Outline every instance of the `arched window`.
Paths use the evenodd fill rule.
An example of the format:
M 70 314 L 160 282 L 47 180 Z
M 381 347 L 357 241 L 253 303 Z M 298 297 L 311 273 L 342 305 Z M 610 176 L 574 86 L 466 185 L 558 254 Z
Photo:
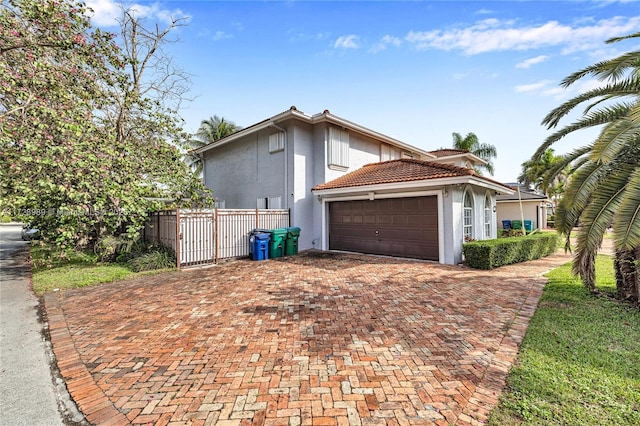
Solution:
M 463 208 L 463 230 L 464 240 L 468 241 L 473 239 L 473 203 L 472 196 L 469 191 L 466 191 L 464 195 Z
M 484 228 L 485 238 L 491 238 L 492 232 L 492 212 L 491 199 L 489 195 L 486 195 L 484 202 Z

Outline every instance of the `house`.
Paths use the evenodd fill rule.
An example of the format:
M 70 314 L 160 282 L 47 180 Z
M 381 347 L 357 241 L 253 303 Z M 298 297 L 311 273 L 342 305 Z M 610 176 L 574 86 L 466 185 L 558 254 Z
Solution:
M 204 162 L 203 176 L 205 185 L 212 189 L 219 205 L 229 208 L 290 209 L 291 224 L 302 229 L 299 241 L 299 249 L 339 250 L 427 259 L 449 264 L 459 263 L 462 259 L 462 245 L 465 240 L 495 238 L 497 233 L 495 208 L 497 194 L 512 194 L 512 190 L 505 185 L 475 174 L 471 167 L 484 161 L 467 151 L 453 150 L 425 151 L 332 114 L 327 110 L 318 114 L 310 115 L 292 108 L 196 150 Z
M 504 229 L 503 221 L 510 220 L 531 220 L 533 229 L 543 229 L 547 228 L 547 221 L 548 209 L 552 204 L 551 200 L 545 195 L 537 192 L 522 185 L 515 183 L 507 183 L 514 191 L 512 194 L 501 194 L 496 197 L 497 218 L 498 228 Z

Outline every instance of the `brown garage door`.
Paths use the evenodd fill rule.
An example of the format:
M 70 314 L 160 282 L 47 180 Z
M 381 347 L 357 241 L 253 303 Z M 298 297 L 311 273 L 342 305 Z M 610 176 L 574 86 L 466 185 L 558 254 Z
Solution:
M 341 250 L 365 253 L 434 260 L 439 261 L 437 196 L 389 199 L 331 202 L 329 206 L 329 249 Z

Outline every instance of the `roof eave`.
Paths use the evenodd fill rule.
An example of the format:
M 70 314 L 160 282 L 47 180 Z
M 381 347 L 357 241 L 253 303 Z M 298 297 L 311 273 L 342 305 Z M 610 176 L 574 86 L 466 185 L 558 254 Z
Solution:
M 483 164 L 487 164 L 488 162 L 477 156 L 471 153 L 459 153 L 461 154 L 457 154 L 437 157 L 437 160 L 429 160 L 436 162 L 444 160 L 448 160 L 462 158 L 467 158 L 472 160 L 476 163 Z
M 312 190 L 314 194 L 321 198 L 339 195 L 374 192 L 378 191 L 399 192 L 405 190 L 416 190 L 420 188 L 431 187 L 438 187 L 450 185 L 458 185 L 471 184 L 485 188 L 499 193 L 506 194 L 514 193 L 512 191 L 503 186 L 472 175 L 465 176 L 407 181 L 357 186 Z
M 315 122 L 325 121 L 334 124 L 347 128 L 356 132 L 385 142 L 407 151 L 415 152 L 430 158 L 438 158 L 426 151 L 386 135 L 382 134 L 360 125 L 327 112 L 315 115 L 312 117 L 312 121 Z
M 243 129 L 219 140 L 191 151 L 197 154 L 201 154 L 207 151 L 227 144 L 233 142 L 246 136 L 273 126 L 277 123 L 293 117 L 295 117 L 304 121 L 311 122 L 311 116 L 295 109 L 290 109 Z

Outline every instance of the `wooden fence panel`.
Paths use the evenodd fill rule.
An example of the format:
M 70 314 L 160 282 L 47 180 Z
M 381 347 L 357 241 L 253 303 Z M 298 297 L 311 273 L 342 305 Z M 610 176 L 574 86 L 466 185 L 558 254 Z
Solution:
M 214 263 L 220 259 L 249 256 L 249 239 L 252 229 L 271 229 L 288 227 L 290 223 L 289 210 L 205 209 L 200 210 L 174 210 L 158 212 L 151 215 L 145 225 L 145 239 L 173 249 L 176 254 L 179 267 Z
M 215 210 L 179 210 L 180 234 L 180 262 L 181 266 L 215 263 Z

